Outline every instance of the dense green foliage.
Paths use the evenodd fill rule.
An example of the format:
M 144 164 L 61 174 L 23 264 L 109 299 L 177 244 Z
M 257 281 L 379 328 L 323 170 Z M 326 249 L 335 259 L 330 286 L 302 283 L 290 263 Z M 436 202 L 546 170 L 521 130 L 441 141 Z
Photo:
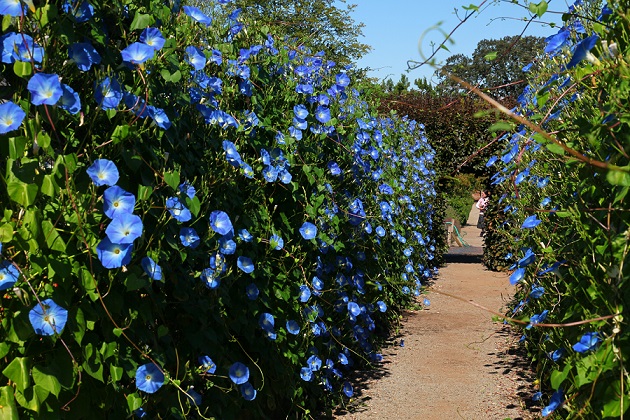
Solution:
M 604 5 L 596 1 L 577 1 L 564 16 L 565 26 L 549 39 L 535 63 L 526 67 L 529 85 L 519 99 L 517 131 L 501 140 L 504 151 L 487 162 L 497 170 L 491 181 L 497 193 L 487 216 L 491 232 L 486 238 L 493 246 L 486 249 L 486 260 L 495 267 L 510 266 L 512 283 L 518 286 L 512 315 L 525 321 L 523 340 L 535 363 L 541 384 L 541 398 L 545 403 L 544 416 L 556 411 L 558 416 L 573 418 L 619 418 L 628 413 L 630 381 L 627 368 L 630 361 L 630 334 L 627 321 L 630 304 L 630 268 L 627 262 L 630 249 L 630 217 L 627 194 L 630 188 L 629 134 L 630 130 L 630 21 L 628 1 L 611 1 Z
M 192 416 L 226 418 L 302 417 L 352 396 L 352 387 L 344 381 L 349 370 L 379 360 L 379 337 L 437 269 L 436 220 L 433 152 L 420 125 L 406 118 L 377 118 L 343 67 L 272 28 L 255 24 L 224 0 L 202 12 L 157 0 L 49 3 L 2 18 L 2 70 L 0 116 L 0 291 L 0 416 L 4 418 L 127 418 L 132 415 L 168 418 Z

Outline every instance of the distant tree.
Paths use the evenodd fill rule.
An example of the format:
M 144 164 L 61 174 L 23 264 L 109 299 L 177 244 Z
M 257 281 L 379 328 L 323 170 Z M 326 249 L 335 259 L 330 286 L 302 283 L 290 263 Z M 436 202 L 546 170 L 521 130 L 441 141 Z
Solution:
M 414 80 L 414 84 L 418 91 L 421 93 L 427 94 L 432 96 L 436 94 L 436 90 L 434 86 L 428 81 L 426 77 L 421 78 L 423 79 L 419 79 L 419 78 Z
M 243 15 L 253 19 L 260 23 L 260 28 L 264 25 L 272 27 L 276 34 L 284 35 L 300 39 L 303 44 L 314 52 L 322 51 L 326 52 L 326 58 L 334 61 L 343 66 L 353 63 L 371 50 L 370 46 L 359 41 L 362 36 L 363 23 L 356 23 L 351 16 L 352 11 L 356 8 L 355 4 L 348 5 L 345 0 L 235 0 L 235 4 L 242 9 Z
M 455 75 L 472 84 L 480 87 L 496 98 L 503 99 L 518 96 L 526 84 L 511 84 L 524 79 L 522 68 L 534 59 L 544 46 L 544 39 L 540 37 L 528 36 L 523 37 L 509 36 L 498 40 L 486 39 L 479 42 L 471 57 L 460 54 L 450 56 L 443 67 L 444 70 Z M 438 89 L 447 94 L 453 94 L 462 92 L 463 88 L 439 70 L 435 72 L 438 79 Z
M 399 81 L 395 84 L 392 90 L 392 93 L 398 95 L 408 91 L 410 84 L 408 77 L 404 74 L 402 74 Z

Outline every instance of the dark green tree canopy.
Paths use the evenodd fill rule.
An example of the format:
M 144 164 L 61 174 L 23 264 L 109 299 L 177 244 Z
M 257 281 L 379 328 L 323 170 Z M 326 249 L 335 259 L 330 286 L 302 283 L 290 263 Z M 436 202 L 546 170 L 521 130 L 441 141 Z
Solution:
M 486 91 L 496 98 L 513 98 L 519 95 L 525 84 L 516 82 L 524 79 L 522 68 L 536 58 L 537 54 L 544 48 L 544 39 L 540 37 L 528 36 L 523 37 L 509 36 L 498 40 L 488 39 L 480 41 L 471 57 L 461 54 L 452 55 L 447 59 L 443 69 Z M 453 94 L 463 91 L 461 87 L 438 69 L 435 76 L 439 79 L 438 86 L 444 93 Z
M 278 34 L 300 39 L 304 46 L 310 48 L 313 52 L 322 51 L 326 52 L 326 57 L 342 65 L 354 63 L 372 48 L 368 45 L 360 42 L 359 38 L 363 36 L 362 30 L 364 24 L 355 22 L 351 15 L 356 5 L 346 3 L 346 0 L 296 0 L 292 1 L 282 0 L 236 0 L 235 4 L 242 9 L 242 13 L 263 25 L 269 25 Z

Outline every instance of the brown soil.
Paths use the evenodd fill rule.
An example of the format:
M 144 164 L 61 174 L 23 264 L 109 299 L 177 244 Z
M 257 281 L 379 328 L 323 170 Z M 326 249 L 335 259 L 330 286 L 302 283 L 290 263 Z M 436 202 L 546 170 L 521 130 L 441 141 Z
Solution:
M 493 314 L 471 305 L 468 300 L 502 313 L 513 292 L 506 274 L 487 271 L 480 262 L 481 246 L 479 231 L 475 226 L 477 213 L 473 206 L 468 226 L 463 227 L 462 235 L 470 247 L 452 248 L 447 257 L 448 264 L 440 270 L 439 276 L 427 290 L 430 306 L 404 314 L 399 334 L 383 352 L 384 360 L 377 370 L 359 373 L 354 380 L 355 395 L 348 405 L 337 410 L 334 418 L 350 420 L 377 419 L 430 419 L 434 420 L 475 419 L 531 419 L 540 417 L 540 407 L 531 401 L 532 394 L 536 391 L 528 365 L 514 331 L 500 321 L 493 321 Z M 440 293 L 446 293 L 464 299 L 460 300 Z

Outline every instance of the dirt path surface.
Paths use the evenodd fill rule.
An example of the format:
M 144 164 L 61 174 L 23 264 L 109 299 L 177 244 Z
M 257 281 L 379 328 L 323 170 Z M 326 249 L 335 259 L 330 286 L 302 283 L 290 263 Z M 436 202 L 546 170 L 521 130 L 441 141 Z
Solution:
M 530 403 L 534 391 L 531 379 L 522 369 L 528 370 L 524 360 L 515 350 L 517 340 L 510 328 L 492 320 L 492 315 L 466 302 L 439 293 L 446 293 L 475 302 L 500 313 L 510 298 L 512 291 L 507 275 L 486 270 L 480 262 L 482 243 L 476 223 L 478 213 L 473 206 L 468 226 L 463 227 L 462 237 L 471 247 L 452 248 L 446 260 L 450 262 L 443 268 L 427 294 L 431 304 L 427 308 L 405 313 L 399 337 L 383 352 L 384 360 L 379 370 L 361 373 L 355 380 L 355 398 L 347 408 L 338 410 L 334 418 L 351 420 L 374 419 L 429 419 L 433 420 L 476 419 L 526 419 L 537 418 L 538 407 L 523 408 L 524 401 Z

